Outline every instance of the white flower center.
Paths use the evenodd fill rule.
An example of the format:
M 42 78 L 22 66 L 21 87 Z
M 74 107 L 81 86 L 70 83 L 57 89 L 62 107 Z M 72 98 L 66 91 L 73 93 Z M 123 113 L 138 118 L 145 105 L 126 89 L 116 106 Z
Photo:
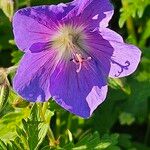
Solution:
M 74 52 L 75 53 L 80 50 L 80 49 L 85 47 L 85 43 L 84 42 L 86 38 L 86 34 L 84 32 L 84 27 L 80 26 L 75 27 L 77 26 L 67 25 L 63 25 L 59 27 L 58 30 L 52 38 L 52 47 L 60 51 L 65 55 L 66 55 L 71 52 Z

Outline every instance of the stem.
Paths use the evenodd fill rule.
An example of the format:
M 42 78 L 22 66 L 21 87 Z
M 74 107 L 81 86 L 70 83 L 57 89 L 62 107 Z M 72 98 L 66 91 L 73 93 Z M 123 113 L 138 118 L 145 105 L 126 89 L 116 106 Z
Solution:
M 146 34 L 149 32 L 150 20 L 146 23 L 146 24 L 143 29 L 143 32 L 139 41 L 139 46 L 141 47 L 145 47 L 147 40 L 149 36 L 149 34 Z
M 18 0 L 14 0 L 15 4 L 15 10 L 18 10 L 19 8 L 19 4 Z
M 131 16 L 127 19 L 126 24 L 128 32 L 128 36 L 129 35 L 131 34 L 135 40 L 135 44 L 137 44 L 137 41 L 135 31 L 133 20 Z M 126 1 L 122 0 L 122 5 L 125 10 L 128 6 L 128 3 Z
M 43 105 L 42 110 L 43 114 L 45 114 L 48 107 L 48 103 L 46 102 L 44 102 Z
M 67 129 L 69 129 L 70 131 L 71 125 L 72 114 L 70 113 L 68 117 Z
M 59 112 L 55 113 L 57 114 L 56 123 L 56 127 L 57 127 L 56 131 L 57 139 L 60 133 L 60 124 L 61 122 L 60 117 L 60 113 Z
M 40 106 L 40 111 L 41 117 L 44 122 L 46 122 L 45 115 L 43 114 L 45 114 L 48 107 L 48 102 L 44 102 L 43 104 L 43 108 L 41 104 Z M 47 132 L 47 135 L 49 139 L 50 143 L 50 146 L 55 146 L 55 139 L 52 131 L 50 127 L 50 124 Z

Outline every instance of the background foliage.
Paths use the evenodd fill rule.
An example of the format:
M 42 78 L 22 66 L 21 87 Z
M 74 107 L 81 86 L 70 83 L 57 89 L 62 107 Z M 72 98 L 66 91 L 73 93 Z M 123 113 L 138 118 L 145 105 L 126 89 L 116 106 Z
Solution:
M 115 14 L 110 23 L 110 28 L 121 34 L 127 42 L 137 45 L 142 51 L 142 59 L 137 71 L 132 75 L 126 78 L 118 79 L 109 79 L 109 91 L 107 99 L 94 113 L 90 119 L 85 120 L 69 113 L 61 108 L 51 99 L 48 103 L 40 104 L 41 103 L 33 104 L 21 99 L 18 95 L 15 94 L 11 88 L 12 78 L 14 74 L 12 67 L 7 69 L 9 67 L 17 64 L 22 56 L 22 53 L 17 48 L 14 42 L 13 38 L 11 22 L 13 14 L 16 10 L 23 7 L 44 4 L 56 4 L 62 2 L 67 2 L 67 0 L 17 0 L 13 2 L 13 0 L 0 0 L 0 150 L 47 150 L 51 149 L 70 150 L 149 150 L 150 148 L 150 66 L 150 0 L 113 0 L 112 2 L 115 8 Z

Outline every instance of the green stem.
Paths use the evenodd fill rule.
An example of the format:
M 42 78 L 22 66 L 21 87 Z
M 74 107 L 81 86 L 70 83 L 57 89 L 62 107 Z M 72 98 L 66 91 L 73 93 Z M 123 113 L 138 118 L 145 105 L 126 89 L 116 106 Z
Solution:
M 56 134 L 57 138 L 59 138 L 60 132 L 60 124 L 61 122 L 60 117 L 60 113 L 59 112 L 55 113 L 57 114 L 56 123 L 56 128 L 57 126 L 56 130 Z
M 67 129 L 69 129 L 70 131 L 71 125 L 72 114 L 70 113 L 68 118 Z
M 127 19 L 126 24 L 128 32 L 128 35 L 132 35 L 135 40 L 135 43 L 133 44 L 137 44 L 137 40 L 134 26 L 133 20 L 131 16 Z M 128 2 L 124 1 L 125 0 L 122 0 L 122 5 L 125 10 L 128 6 Z
M 48 107 L 48 102 L 44 102 L 43 105 L 42 110 L 43 114 L 45 114 Z
M 140 48 L 145 47 L 147 40 L 149 36 L 149 34 L 146 34 L 149 32 L 150 20 L 147 22 L 146 23 L 146 24 L 142 30 L 143 30 L 141 37 L 139 41 L 139 46 L 142 47 Z
M 55 139 L 52 131 L 50 127 L 51 126 L 49 126 L 47 134 L 48 137 L 50 142 L 50 146 L 55 146 Z M 45 115 L 43 114 L 45 114 L 48 107 L 48 102 L 45 102 L 45 104 L 44 102 L 42 107 L 40 106 L 41 107 L 40 112 L 41 117 L 44 122 L 46 122 Z
M 15 10 L 18 10 L 19 8 L 19 1 L 17 0 L 13 1 L 15 2 Z

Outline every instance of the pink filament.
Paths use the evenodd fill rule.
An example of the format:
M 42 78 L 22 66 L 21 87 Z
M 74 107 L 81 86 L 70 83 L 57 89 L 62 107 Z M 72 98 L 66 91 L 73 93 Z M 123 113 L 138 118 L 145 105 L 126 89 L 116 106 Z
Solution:
M 92 59 L 90 58 L 92 57 L 87 57 L 86 59 L 82 58 L 82 55 L 80 54 L 75 54 L 75 59 L 73 59 L 73 62 L 77 65 L 79 65 L 78 69 L 76 71 L 78 74 L 81 70 L 83 62 L 85 62 Z

